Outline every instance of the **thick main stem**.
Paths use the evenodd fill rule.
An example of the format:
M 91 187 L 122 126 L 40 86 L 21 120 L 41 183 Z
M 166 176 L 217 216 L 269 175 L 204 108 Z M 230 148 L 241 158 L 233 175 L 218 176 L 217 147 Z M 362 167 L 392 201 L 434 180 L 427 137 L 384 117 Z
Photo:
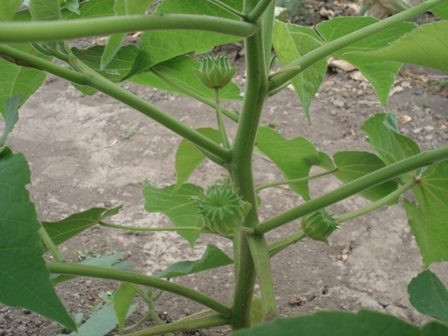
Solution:
M 231 169 L 232 179 L 241 197 L 246 201 L 251 203 L 252 207 L 245 220 L 244 226 L 254 228 L 259 222 L 254 181 L 252 170 L 252 154 L 262 109 L 268 92 L 268 81 L 266 65 L 264 58 L 263 38 L 261 29 L 255 34 L 245 40 L 247 67 L 246 71 L 247 77 L 247 83 L 243 106 L 237 131 L 232 149 L 232 156 Z M 233 329 L 245 328 L 250 326 L 250 307 L 256 275 L 254 264 L 247 240 L 240 232 L 239 249 L 239 266 L 234 295 L 233 314 Z M 252 10 L 258 2 L 254 0 L 245 0 L 245 12 Z

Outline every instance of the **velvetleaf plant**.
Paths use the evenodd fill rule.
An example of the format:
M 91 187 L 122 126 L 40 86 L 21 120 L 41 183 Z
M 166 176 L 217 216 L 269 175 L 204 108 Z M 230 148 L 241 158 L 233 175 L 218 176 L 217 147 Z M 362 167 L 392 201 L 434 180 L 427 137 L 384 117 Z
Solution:
M 446 304 L 446 290 L 433 273 L 425 271 L 413 280 L 409 288 L 412 303 L 419 310 L 440 320 L 421 327 L 411 325 L 394 317 L 372 312 L 320 312 L 313 315 L 283 319 L 276 318 L 276 307 L 270 260 L 272 256 L 307 237 L 324 241 L 339 224 L 395 202 L 410 189 L 416 198 L 401 200 L 423 258 L 423 268 L 448 259 L 448 173 L 448 146 L 423 152 L 414 141 L 399 133 L 394 115 L 377 114 L 366 121 L 362 127 L 375 153 L 348 150 L 331 156 L 317 150 L 309 141 L 301 137 L 288 140 L 275 131 L 259 125 L 265 101 L 292 83 L 310 121 L 309 107 L 325 75 L 327 58 L 331 56 L 349 61 L 360 70 L 373 86 L 381 103 L 386 104 L 394 76 L 405 62 L 448 71 L 448 1 L 430 0 L 381 21 L 368 17 L 340 17 L 321 23 L 314 29 L 279 22 L 274 19 L 275 0 L 163 0 L 151 14 L 146 13 L 154 1 L 108 0 L 32 0 L 22 9 L 22 0 L 2 0 L 0 7 L 0 110 L 5 122 L 0 144 L 0 302 L 7 305 L 24 307 L 56 321 L 74 331 L 78 327 L 55 293 L 53 285 L 80 276 L 115 280 L 121 284 L 113 305 L 103 309 L 115 312 L 112 325 L 105 334 L 117 325 L 120 334 L 139 336 L 229 325 L 235 335 L 328 335 L 339 332 L 345 335 L 398 335 L 444 335 L 448 334 Z M 182 138 L 176 157 L 177 182 L 163 189 L 149 184 L 142 189 L 147 212 L 163 212 L 172 220 L 173 228 L 193 246 L 200 234 L 219 234 L 231 240 L 234 251 L 233 261 L 211 244 L 200 261 L 191 262 L 183 273 L 176 263 L 164 271 L 149 276 L 133 272 L 117 258 L 88 263 L 67 263 L 58 245 L 96 224 L 129 230 L 133 228 L 104 222 L 105 218 L 118 213 L 120 209 L 93 208 L 57 222 L 40 222 L 25 186 L 30 183 L 30 170 L 24 156 L 11 150 L 5 143 L 18 118 L 18 109 L 43 83 L 49 73 L 73 83 L 85 95 L 101 92 L 133 108 L 169 129 Z M 211 313 L 135 331 L 124 327 L 125 319 L 135 308 L 131 301 L 139 295 L 153 312 L 152 290 L 162 290 L 182 296 L 205 306 Z M 117 84 L 126 81 L 179 93 L 216 110 L 217 126 L 195 130 Z M 235 272 L 234 293 L 224 304 L 196 290 L 182 286 L 167 279 L 234 263 Z M 264 221 L 259 220 L 258 190 L 282 184 L 302 197 L 305 202 Z M 215 46 L 244 40 L 246 64 L 246 85 L 243 95 L 231 80 L 236 70 L 229 66 L 227 56 L 203 56 L 202 62 L 190 57 L 192 51 L 207 52 Z M 229 181 L 204 188 L 185 182 L 197 166 L 206 159 L 226 169 Z M 284 180 L 257 187 L 254 183 L 252 157 L 255 146 L 283 173 Z M 339 216 L 329 216 L 328 207 L 356 193 L 372 202 L 367 206 Z M 342 186 L 314 198 L 310 196 L 308 180 L 331 174 L 343 182 Z M 69 39 L 110 35 L 106 47 L 96 46 L 84 50 L 68 47 Z M 303 227 L 267 245 L 266 238 L 274 229 L 301 218 Z M 420 26 L 407 21 L 429 9 L 441 20 Z M 144 31 L 139 45 L 123 45 L 126 33 Z M 241 109 L 236 113 L 221 107 L 221 100 L 242 100 Z M 234 139 L 228 138 L 223 120 L 224 116 L 238 124 Z M 252 297 L 256 278 L 260 286 L 261 298 Z M 442 308 L 438 310 L 427 306 L 428 295 Z M 55 262 L 45 262 L 42 256 L 48 250 Z M 322 173 L 310 175 L 311 166 L 322 168 Z M 280 68 L 273 67 L 277 58 L 281 64 Z M 149 231 L 164 228 L 143 228 Z

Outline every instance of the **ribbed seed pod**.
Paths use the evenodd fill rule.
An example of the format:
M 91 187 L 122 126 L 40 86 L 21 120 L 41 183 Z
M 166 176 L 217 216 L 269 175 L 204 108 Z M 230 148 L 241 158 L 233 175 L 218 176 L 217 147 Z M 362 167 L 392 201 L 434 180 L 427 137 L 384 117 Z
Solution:
M 199 210 L 205 227 L 212 232 L 223 235 L 228 235 L 235 232 L 243 222 L 251 206 L 249 203 L 242 201 L 230 185 L 225 184 L 223 185 L 213 185 L 209 187 L 203 199 L 198 201 L 200 202 Z
M 199 69 L 193 69 L 193 70 L 198 78 L 202 83 L 202 84 L 211 89 L 221 89 L 228 85 L 236 72 L 236 67 L 230 67 L 229 60 L 229 56 L 218 55 L 218 56 L 210 55 L 212 56 L 206 56 L 202 58 Z
M 306 236 L 314 240 L 323 241 L 328 245 L 328 241 L 327 239 L 331 234 L 334 231 L 338 228 L 338 223 L 334 219 L 332 215 L 328 213 L 325 209 L 321 209 L 311 214 L 307 215 L 302 218 L 301 226 Z

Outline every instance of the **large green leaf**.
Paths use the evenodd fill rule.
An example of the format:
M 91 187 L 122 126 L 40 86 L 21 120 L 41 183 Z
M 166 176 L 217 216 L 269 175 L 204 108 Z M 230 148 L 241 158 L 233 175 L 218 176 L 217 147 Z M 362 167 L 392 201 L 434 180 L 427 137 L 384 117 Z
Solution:
M 426 270 L 413 279 L 408 286 L 408 292 L 410 296 L 410 303 L 421 313 L 436 318 L 448 325 L 448 292 L 446 288 L 436 275 L 429 270 Z
M 233 263 L 232 259 L 231 259 L 223 252 L 219 248 L 214 245 L 209 244 L 201 259 L 193 261 L 188 261 L 178 262 L 170 266 L 162 272 L 156 272 L 152 274 L 153 277 L 164 278 L 171 278 L 183 276 L 190 274 L 201 272 L 207 270 L 229 265 Z
M 181 30 L 183 31 L 151 31 L 145 32 L 142 36 L 140 46 L 140 50 L 135 63 L 129 75 L 130 76 L 140 73 L 159 63 L 178 56 L 190 53 L 203 53 L 215 46 L 229 43 L 240 40 L 237 38 L 215 33 Z M 188 1 L 182 0 L 165 0 L 157 6 L 155 13 L 160 15 L 167 14 L 186 14 L 207 15 L 238 20 L 239 18 L 209 1 L 205 0 Z M 242 10 L 242 1 L 236 0 L 223 0 L 222 2 L 238 10 Z
M 368 134 L 368 141 L 370 146 L 376 151 L 383 162 L 388 165 L 417 154 L 421 152 L 417 144 L 411 139 L 392 130 L 388 125 L 390 122 L 387 124 L 383 122 L 386 120 L 386 114 L 377 114 L 365 122 L 365 124 L 360 128 Z M 416 174 L 411 172 L 400 177 L 403 182 L 406 182 Z
M 19 306 L 31 310 L 56 321 L 75 331 L 76 326 L 57 296 L 50 280 L 50 275 L 42 256 L 43 252 L 38 231 L 40 226 L 34 205 L 30 200 L 26 185 L 30 183 L 30 173 L 27 162 L 22 154 L 13 154 L 8 147 L 3 147 L 0 151 L 0 302 L 9 306 Z
M 337 167 L 337 171 L 334 175 L 340 180 L 345 183 L 350 182 L 368 174 L 384 167 L 385 165 L 382 160 L 372 153 L 364 152 L 351 151 L 349 152 L 339 152 L 334 155 L 334 160 Z M 397 183 L 394 181 L 389 181 L 360 193 L 359 195 L 373 202 L 378 200 L 386 196 L 397 189 Z M 394 200 L 388 205 L 395 204 L 399 201 L 398 200 Z
M 14 126 L 18 120 L 18 110 L 20 106 L 24 103 L 24 101 L 21 94 L 16 94 L 10 98 L 6 99 L 5 106 L 6 104 L 6 110 L 4 114 L 2 114 L 5 122 L 5 125 L 3 133 L 0 137 L 0 147 L 2 147 L 5 141 L 8 134 L 13 130 Z
M 356 55 L 369 58 L 373 61 L 375 59 L 395 61 L 409 63 L 446 71 L 448 71 L 448 45 L 447 41 L 448 31 L 448 21 L 441 21 L 423 25 L 393 42 L 386 48 L 372 52 L 364 53 L 356 53 Z
M 46 77 L 45 73 L 36 69 L 24 66 L 19 66 L 0 57 L 0 113 L 5 114 L 5 105 L 7 99 L 16 94 L 22 94 L 22 98 L 26 101 L 30 95 L 34 93 L 43 83 Z M 27 53 L 35 53 L 31 45 L 16 45 L 15 47 Z
M 417 186 L 413 188 L 418 204 L 405 200 L 404 204 L 409 220 L 409 224 L 416 239 L 418 246 L 423 257 L 424 267 L 428 268 L 431 263 L 444 260 L 448 260 L 448 224 L 447 220 L 448 216 L 448 160 L 429 167 L 423 173 Z
M 78 332 L 74 332 L 69 335 L 71 336 L 103 336 L 109 333 L 115 328 L 118 323 L 118 321 L 114 311 L 114 305 L 112 304 L 103 308 L 98 312 L 93 315 L 78 329 Z M 133 304 L 130 308 L 127 315 L 128 316 L 132 314 L 138 306 L 138 304 Z M 68 336 L 65 334 L 59 334 L 56 336 Z
M 133 15 L 144 14 L 148 8 L 155 0 L 141 0 L 137 1 L 127 0 L 116 0 L 114 9 L 117 16 L 128 15 Z M 115 34 L 109 37 L 105 48 L 101 58 L 101 69 L 104 69 L 114 57 L 120 48 L 127 34 L 123 33 L 124 34 Z
M 435 15 L 442 19 L 448 20 L 448 1 L 446 1 L 441 4 L 437 6 L 430 10 L 435 14 Z
M 60 11 L 59 0 L 30 0 L 29 9 L 33 18 L 38 21 L 57 20 L 61 19 L 61 15 Z
M 22 0 L 2 0 L 0 3 L 0 21 L 8 21 L 12 19 L 22 4 Z
M 83 212 L 74 214 L 60 221 L 54 222 L 42 222 L 42 224 L 46 230 L 53 242 L 58 245 L 64 242 L 96 224 L 100 221 L 107 217 L 118 213 L 122 206 L 111 209 L 101 208 L 93 208 Z M 43 248 L 46 249 L 46 248 L 43 243 Z
M 309 141 L 302 137 L 298 137 L 290 140 L 286 139 L 277 132 L 267 127 L 260 127 L 258 133 L 256 141 L 258 146 L 262 151 L 266 155 L 270 158 L 281 172 L 286 180 L 290 180 L 307 177 L 311 167 L 314 163 L 319 162 L 319 156 L 317 150 Z M 302 196 L 306 200 L 310 200 L 308 182 L 301 182 L 299 183 L 289 184 L 290 189 Z
M 289 24 L 285 24 L 277 20 L 274 25 L 273 38 L 273 45 L 277 55 L 283 65 L 286 65 L 322 45 L 322 41 L 314 30 L 310 28 Z M 292 83 L 299 97 L 302 104 L 309 123 L 310 123 L 309 108 L 312 100 L 315 96 L 325 76 L 327 67 L 327 59 L 323 59 L 307 69 L 292 79 Z
M 393 316 L 371 311 L 362 310 L 357 313 L 345 312 L 341 311 L 335 312 L 320 312 L 310 315 L 280 319 L 277 319 L 254 328 L 239 331 L 232 333 L 232 336 L 270 336 L 274 335 L 289 336 L 305 335 L 310 336 L 396 336 L 443 336 L 448 334 L 448 326 L 435 322 L 431 322 L 422 327 L 412 325 L 398 318 Z
M 334 54 L 335 57 L 346 60 L 356 66 L 369 81 L 373 86 L 378 97 L 383 105 L 387 104 L 390 89 L 394 82 L 394 76 L 400 69 L 403 63 L 383 60 L 375 60 L 365 57 L 364 54 L 350 54 L 350 52 L 366 52 L 375 50 L 385 47 L 391 42 L 399 38 L 405 33 L 409 32 L 417 27 L 411 23 L 401 23 L 379 32 L 340 50 Z M 371 17 L 338 17 L 329 21 L 325 21 L 318 25 L 317 29 L 324 39 L 329 42 L 379 21 Z
M 129 310 L 134 299 L 137 291 L 136 286 L 128 283 L 122 283 L 116 293 L 114 297 L 114 309 L 116 317 L 118 322 L 120 335 L 123 333 L 124 323 L 127 317 Z
M 174 190 L 176 192 L 184 182 L 186 182 L 189 177 L 194 171 L 203 161 L 206 157 L 202 152 L 197 149 L 193 144 L 188 141 L 184 139 L 180 144 L 177 151 L 175 155 L 175 166 L 177 178 L 176 186 Z M 219 131 L 211 128 L 201 128 L 196 130 L 203 135 L 216 142 L 216 143 L 220 143 L 220 139 L 221 139 Z
M 162 212 L 168 217 L 175 227 L 197 227 L 200 218 L 198 210 L 199 202 L 195 197 L 199 197 L 203 195 L 203 190 L 201 187 L 191 184 L 184 184 L 174 193 L 174 185 L 159 189 L 149 184 L 142 190 L 145 201 L 145 210 L 148 212 Z M 177 233 L 189 242 L 192 247 L 200 234 L 196 231 L 186 231 L 184 230 Z

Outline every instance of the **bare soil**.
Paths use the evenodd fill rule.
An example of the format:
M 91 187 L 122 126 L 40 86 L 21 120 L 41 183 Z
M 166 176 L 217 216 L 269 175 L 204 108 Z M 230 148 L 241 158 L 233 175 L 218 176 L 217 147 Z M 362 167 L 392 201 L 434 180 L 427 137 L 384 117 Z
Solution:
M 145 116 L 100 93 L 92 97 L 84 96 L 68 83 L 51 75 L 44 85 L 20 110 L 20 120 L 6 143 L 16 152 L 23 152 L 30 163 L 33 184 L 29 188 L 41 220 L 46 221 L 58 220 L 92 207 L 113 207 L 123 204 L 123 210 L 109 221 L 119 224 L 147 227 L 170 225 L 162 214 L 147 214 L 143 208 L 142 187 L 149 181 L 158 188 L 175 183 L 174 154 L 181 139 Z M 290 316 L 331 309 L 354 311 L 365 308 L 393 314 L 418 325 L 430 320 L 412 308 L 408 300 L 407 285 L 422 269 L 422 261 L 403 209 L 399 206 L 392 206 L 346 223 L 330 237 L 330 246 L 306 239 L 275 256 L 272 261 L 279 316 Z M 448 145 L 448 90 L 446 74 L 412 67 L 404 67 L 397 79 L 388 107 L 381 107 L 370 84 L 347 73 L 329 72 L 311 108 L 312 125 L 308 126 L 303 110 L 294 91 L 287 89 L 268 100 L 261 122 L 289 137 L 305 136 L 319 149 L 331 155 L 344 150 L 370 150 L 359 127 L 374 113 L 396 111 L 402 133 L 416 140 L 423 150 Z M 76 249 L 101 254 L 115 250 L 125 252 L 125 259 L 134 263 L 132 271 L 148 274 L 162 270 L 175 261 L 199 259 L 208 243 L 213 243 L 231 255 L 230 247 L 226 240 L 204 235 L 193 250 L 177 233 L 154 233 L 138 235 L 96 226 L 60 246 L 68 260 L 77 261 Z M 214 111 L 190 99 L 152 89 L 123 85 L 193 128 L 215 126 Z M 105 301 L 100 297 L 118 288 L 118 283 L 93 279 L 80 278 L 57 285 L 57 291 L 72 316 L 80 312 L 90 317 L 89 309 Z M 0 306 L 0 335 L 30 335 L 53 336 L 64 331 L 58 324 L 23 309 Z M 232 292 L 233 268 L 226 267 L 174 280 L 214 296 L 222 302 L 229 302 Z M 267 219 L 302 202 L 301 198 L 282 186 L 262 191 L 261 218 Z M 156 308 L 163 320 L 169 322 L 204 309 L 198 305 L 168 294 L 163 294 Z M 272 163 L 254 155 L 254 166 L 257 184 L 280 180 L 281 176 Z M 205 187 L 223 172 L 210 162 L 203 162 L 189 181 Z M 310 182 L 313 197 L 329 191 L 341 185 L 335 178 L 327 177 Z M 333 206 L 330 210 L 341 215 L 368 203 L 363 198 L 353 197 Z M 296 221 L 270 233 L 266 239 L 272 241 L 298 229 L 301 222 Z M 430 268 L 448 285 L 448 268 L 446 263 L 434 265 Z M 223 328 L 218 330 L 194 331 L 190 335 L 221 335 L 230 331 Z M 236 81 L 244 86 L 244 63 L 240 58 L 237 62 L 239 73 Z M 232 137 L 236 125 L 229 121 L 227 125 Z M 146 313 L 144 309 L 138 309 L 135 321 Z M 238 103 L 224 103 L 227 108 L 238 107 Z

